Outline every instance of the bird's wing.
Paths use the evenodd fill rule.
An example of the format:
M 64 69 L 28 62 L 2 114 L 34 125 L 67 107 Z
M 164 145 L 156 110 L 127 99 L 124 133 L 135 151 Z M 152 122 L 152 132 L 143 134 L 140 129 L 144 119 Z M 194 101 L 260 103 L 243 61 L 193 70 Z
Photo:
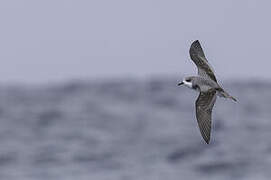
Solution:
M 214 90 L 210 90 L 206 92 L 200 92 L 200 93 L 196 101 L 196 116 L 199 128 L 202 136 L 208 145 L 209 144 L 211 131 L 211 122 L 212 110 L 216 100 L 216 91 Z
M 208 62 L 205 56 L 202 48 L 198 40 L 197 40 L 192 43 L 192 44 L 189 51 L 190 55 L 190 56 L 192 60 L 196 65 L 198 69 L 198 73 L 199 75 L 210 79 L 216 82 L 217 82 L 216 78 L 214 74 L 214 72 L 212 68 Z

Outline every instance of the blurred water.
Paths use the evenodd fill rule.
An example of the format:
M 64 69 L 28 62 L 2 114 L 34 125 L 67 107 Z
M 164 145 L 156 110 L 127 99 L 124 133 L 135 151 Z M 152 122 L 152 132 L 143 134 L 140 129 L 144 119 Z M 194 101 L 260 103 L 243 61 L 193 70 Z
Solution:
M 24 180 L 68 180 L 75 179 L 90 180 L 142 180 L 209 179 L 239 179 L 270 179 L 271 173 L 271 84 L 242 82 L 235 81 L 229 84 L 223 84 L 229 93 L 237 97 L 238 103 L 219 98 L 214 108 L 212 137 L 210 145 L 206 145 L 200 135 L 197 125 L 194 112 L 194 101 L 197 97 L 197 93 L 185 88 L 177 88 L 175 79 L 136 80 L 127 80 L 96 82 L 78 82 L 47 86 L 18 86 L 0 87 L 0 143 L 0 179 L 11 180 L 15 179 Z

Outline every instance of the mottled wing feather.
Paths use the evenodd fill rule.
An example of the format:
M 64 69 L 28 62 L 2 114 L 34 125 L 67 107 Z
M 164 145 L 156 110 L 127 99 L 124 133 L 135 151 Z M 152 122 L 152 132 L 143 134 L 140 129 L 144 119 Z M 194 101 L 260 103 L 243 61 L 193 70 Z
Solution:
M 196 116 L 199 128 L 202 136 L 208 145 L 210 140 L 211 128 L 212 110 L 216 100 L 216 91 L 214 90 L 208 90 L 210 91 L 200 93 L 199 96 L 196 101 Z
M 208 62 L 205 56 L 202 48 L 198 40 L 197 40 L 192 43 L 192 44 L 189 51 L 190 55 L 190 56 L 192 60 L 196 65 L 198 69 L 198 73 L 199 75 L 204 77 L 209 78 L 214 81 L 217 82 L 216 78 L 212 69 L 212 68 Z

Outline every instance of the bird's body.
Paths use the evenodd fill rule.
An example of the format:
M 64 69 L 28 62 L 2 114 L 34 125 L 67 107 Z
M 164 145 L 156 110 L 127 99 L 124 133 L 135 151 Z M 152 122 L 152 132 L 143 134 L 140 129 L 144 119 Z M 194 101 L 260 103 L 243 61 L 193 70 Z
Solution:
M 199 76 L 190 76 L 185 79 L 184 84 L 185 85 L 190 88 L 196 90 L 200 92 L 205 92 L 211 89 L 215 89 L 219 88 L 219 85 L 215 82 L 209 79 Z M 192 82 L 187 82 L 187 80 L 189 81 L 190 78 Z
M 196 115 L 200 131 L 202 136 L 208 145 L 209 144 L 211 131 L 211 120 L 212 110 L 216 100 L 217 95 L 221 97 L 228 98 L 232 99 L 232 100 L 236 101 L 236 99 L 228 94 L 218 83 L 213 70 L 210 65 L 205 56 L 200 44 L 198 40 L 195 40 L 192 44 L 189 51 L 192 61 L 197 65 L 198 71 L 198 76 L 192 76 L 186 77 L 177 85 L 184 85 L 196 91 L 200 92 L 199 96 L 196 101 Z

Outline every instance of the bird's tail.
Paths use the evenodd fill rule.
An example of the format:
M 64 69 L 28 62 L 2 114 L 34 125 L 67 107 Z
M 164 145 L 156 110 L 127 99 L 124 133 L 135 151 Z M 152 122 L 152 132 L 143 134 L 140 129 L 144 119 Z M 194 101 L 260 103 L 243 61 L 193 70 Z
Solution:
M 237 99 L 230 95 L 226 92 L 223 90 L 221 91 L 220 92 L 219 90 L 218 95 L 225 98 L 229 98 L 236 102 L 237 102 Z

